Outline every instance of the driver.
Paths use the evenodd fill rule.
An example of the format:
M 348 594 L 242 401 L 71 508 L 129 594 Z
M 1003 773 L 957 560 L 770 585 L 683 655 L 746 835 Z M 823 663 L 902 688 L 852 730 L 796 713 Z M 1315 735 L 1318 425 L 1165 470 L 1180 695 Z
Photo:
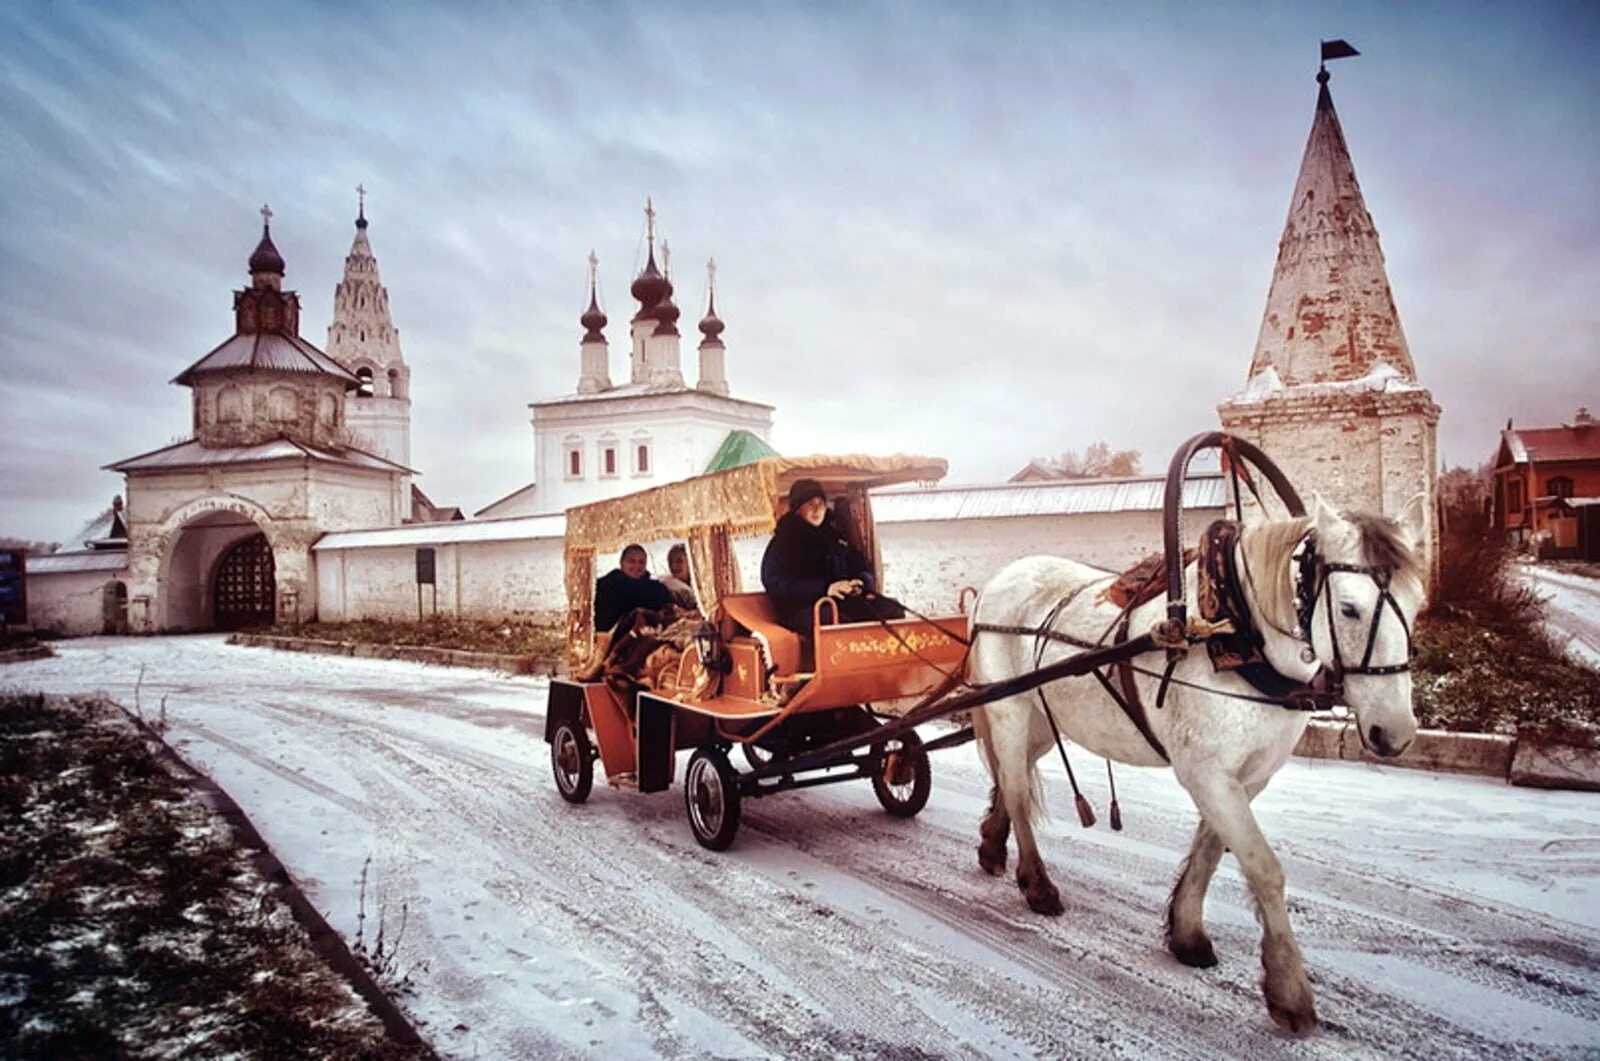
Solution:
M 778 522 L 762 559 L 761 580 L 782 626 L 808 637 L 812 634 L 813 605 L 824 596 L 836 599 L 840 622 L 860 622 L 904 617 L 905 611 L 896 601 L 876 594 L 874 574 L 864 554 L 850 545 L 832 517 L 822 485 L 811 479 L 800 479 L 792 484 L 788 497 L 789 510 Z

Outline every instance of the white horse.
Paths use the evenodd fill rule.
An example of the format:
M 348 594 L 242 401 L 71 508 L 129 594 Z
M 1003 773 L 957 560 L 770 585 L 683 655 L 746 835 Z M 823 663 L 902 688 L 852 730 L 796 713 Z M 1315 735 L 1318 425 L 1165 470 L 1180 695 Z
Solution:
M 1414 499 L 1399 523 L 1371 515 L 1340 516 L 1316 498 L 1312 517 L 1262 523 L 1241 531 L 1233 556 L 1265 661 L 1284 678 L 1307 683 L 1321 670 L 1340 683 L 1364 745 L 1383 757 L 1400 754 L 1415 736 L 1410 663 L 1410 630 L 1425 593 L 1416 546 L 1421 541 L 1422 500 Z M 1136 681 L 1152 733 L 1170 756 L 1170 765 L 1200 811 L 1200 821 L 1168 903 L 1167 940 L 1170 951 L 1187 966 L 1210 967 L 1217 961 L 1201 917 L 1208 885 L 1225 850 L 1233 852 L 1256 902 L 1262 930 L 1263 989 L 1271 1018 L 1297 1034 L 1316 1025 L 1313 996 L 1285 907 L 1283 872 L 1249 805 L 1286 761 L 1307 723 L 1307 713 L 1247 699 L 1260 693 L 1232 671 L 1215 671 L 1205 651 L 1197 646 L 1177 663 L 1162 707 L 1155 706 L 1166 658 L 1155 652 L 1139 657 Z M 1032 910 L 1058 916 L 1064 908 L 1037 850 L 1032 823 L 1041 806 L 1035 762 L 1054 748 L 1052 729 L 1040 706 L 1041 694 L 1062 736 L 1100 756 L 1144 767 L 1167 763 L 1097 679 L 1069 678 L 976 709 L 973 724 L 995 785 L 981 831 L 979 862 L 992 875 L 1004 873 L 1009 832 L 1015 828 L 1018 850 L 1017 883 Z M 1013 631 L 1047 623 L 1054 632 L 1093 642 L 1113 623 L 1120 609 L 1096 598 L 1107 573 L 1073 561 L 1036 556 L 1010 564 L 983 588 L 976 612 L 969 676 L 976 683 L 1005 679 L 1082 650 L 1054 639 L 1044 642 Z M 1165 598 L 1160 597 L 1132 611 L 1131 634 L 1143 633 L 1165 615 Z M 1189 602 L 1198 599 L 1194 565 L 1185 572 Z M 1303 563 L 1304 549 L 1314 549 L 1315 565 Z M 983 625 L 1011 628 L 1011 632 L 982 631 Z

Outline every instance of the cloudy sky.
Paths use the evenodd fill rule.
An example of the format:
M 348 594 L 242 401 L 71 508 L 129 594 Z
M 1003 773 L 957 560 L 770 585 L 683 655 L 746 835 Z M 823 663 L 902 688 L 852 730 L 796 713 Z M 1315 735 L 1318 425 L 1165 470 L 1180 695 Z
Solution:
M 1318 39 L 1347 37 L 1364 55 L 1334 65 L 1332 86 L 1420 375 L 1444 409 L 1440 447 L 1449 464 L 1485 461 L 1504 422 L 1556 423 L 1600 399 L 1600 8 L 1593 4 L 1021 3 L 148 4 L 21 1 L 0 6 L 0 534 L 61 540 L 121 487 L 100 465 L 164 445 L 189 431 L 188 393 L 167 381 L 231 333 L 231 290 L 242 285 L 266 201 L 311 342 L 323 345 L 361 183 L 369 189 L 370 233 L 413 375 L 413 457 L 434 500 L 475 509 L 532 479 L 527 402 L 573 390 L 589 249 L 598 252 L 616 376 L 625 376 L 629 281 L 642 260 L 644 197 L 655 197 L 687 324 L 703 310 L 703 261 L 715 255 L 733 393 L 778 406 L 774 442 L 781 451 L 905 451 L 946 455 L 954 482 L 1002 479 L 1031 459 L 1103 439 L 1159 469 L 1182 438 L 1215 425 L 1214 404 L 1243 383 L 1313 105 Z

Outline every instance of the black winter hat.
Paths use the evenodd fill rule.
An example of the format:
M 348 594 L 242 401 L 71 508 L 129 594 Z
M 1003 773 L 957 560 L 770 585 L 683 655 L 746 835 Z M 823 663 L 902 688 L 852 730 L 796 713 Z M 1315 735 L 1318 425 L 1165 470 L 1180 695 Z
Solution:
M 790 511 L 794 511 L 811 499 L 820 497 L 825 499 L 826 495 L 822 485 L 813 479 L 803 478 L 793 482 L 788 495 L 788 506 Z

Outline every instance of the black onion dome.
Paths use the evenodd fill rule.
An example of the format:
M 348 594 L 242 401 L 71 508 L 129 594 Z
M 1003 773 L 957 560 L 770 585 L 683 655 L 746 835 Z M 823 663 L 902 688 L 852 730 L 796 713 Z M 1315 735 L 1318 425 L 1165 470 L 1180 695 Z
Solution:
M 263 237 L 249 259 L 248 266 L 251 273 L 267 273 L 282 276 L 285 271 L 285 262 L 271 239 L 268 226 L 263 225 Z
M 707 314 L 700 321 L 698 327 L 707 341 L 719 341 L 720 335 L 725 328 L 725 323 L 717 316 L 714 303 L 714 295 L 708 302 Z
M 652 316 L 668 329 L 674 328 L 681 315 L 681 310 L 671 299 L 671 292 L 669 287 L 667 294 L 662 301 L 655 307 Z
M 634 281 L 630 289 L 633 298 L 641 304 L 641 315 L 645 315 L 659 303 L 670 296 L 672 288 L 670 283 L 659 270 L 655 261 L 652 246 L 645 268 Z
M 368 226 L 368 222 L 364 214 L 364 204 L 358 209 L 358 217 L 355 222 L 356 229 L 365 230 Z
M 588 308 L 579 319 L 586 331 L 582 341 L 587 342 L 604 341 L 604 337 L 601 331 L 607 324 L 608 318 L 598 306 L 595 292 L 591 290 L 591 301 Z

